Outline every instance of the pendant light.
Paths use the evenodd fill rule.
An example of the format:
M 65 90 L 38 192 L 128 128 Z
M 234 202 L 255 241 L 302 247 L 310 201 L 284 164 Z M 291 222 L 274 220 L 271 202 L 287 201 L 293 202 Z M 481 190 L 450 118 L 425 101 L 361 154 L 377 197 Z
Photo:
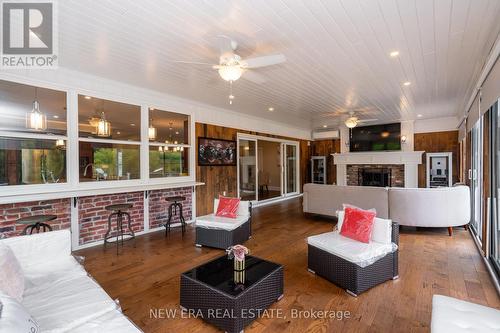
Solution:
M 96 132 L 97 136 L 102 137 L 110 137 L 111 135 L 111 126 L 110 122 L 106 120 L 105 116 L 104 107 L 104 100 L 102 100 L 101 105 L 101 111 L 99 120 L 97 121 L 96 128 Z
M 150 124 L 148 130 L 148 136 L 149 140 L 154 141 L 156 139 L 157 135 L 157 130 L 153 125 L 153 121 L 151 117 L 150 122 Z
M 46 130 L 47 128 L 47 118 L 46 114 L 42 113 L 40 110 L 40 106 L 39 102 L 37 98 L 37 89 L 35 86 L 35 98 L 34 98 L 32 111 L 27 114 L 26 121 L 26 126 L 28 129 L 39 130 Z
M 109 137 L 111 134 L 111 127 L 110 122 L 105 119 L 105 113 L 103 112 L 101 112 L 101 116 L 97 124 L 96 131 L 97 135 L 101 137 Z

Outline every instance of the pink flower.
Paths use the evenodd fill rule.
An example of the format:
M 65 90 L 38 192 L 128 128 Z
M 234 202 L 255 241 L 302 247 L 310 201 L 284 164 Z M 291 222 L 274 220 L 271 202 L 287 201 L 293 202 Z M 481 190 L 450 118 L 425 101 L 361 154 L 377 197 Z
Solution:
M 237 261 L 243 261 L 245 257 L 245 255 L 249 253 L 249 249 L 242 245 L 236 245 L 232 247 L 231 247 L 230 251 L 231 251 Z

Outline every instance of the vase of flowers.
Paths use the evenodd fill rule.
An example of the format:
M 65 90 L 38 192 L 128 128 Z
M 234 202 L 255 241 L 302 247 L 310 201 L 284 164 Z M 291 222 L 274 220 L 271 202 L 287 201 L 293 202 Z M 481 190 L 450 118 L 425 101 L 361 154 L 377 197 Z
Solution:
M 227 250 L 229 259 L 234 259 L 234 281 L 236 285 L 243 285 L 245 282 L 245 257 L 249 252 L 248 248 L 242 245 L 236 245 L 231 247 Z

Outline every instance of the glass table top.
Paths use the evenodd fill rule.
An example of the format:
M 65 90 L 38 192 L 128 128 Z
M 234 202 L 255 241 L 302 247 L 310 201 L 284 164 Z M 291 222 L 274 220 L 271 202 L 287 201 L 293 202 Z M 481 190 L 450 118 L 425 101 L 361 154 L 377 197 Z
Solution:
M 275 270 L 281 267 L 281 265 L 252 256 L 245 256 L 245 282 L 244 286 L 234 284 L 234 260 L 229 258 L 225 255 L 183 273 L 186 276 L 203 283 L 209 286 L 232 296 L 237 296 Z

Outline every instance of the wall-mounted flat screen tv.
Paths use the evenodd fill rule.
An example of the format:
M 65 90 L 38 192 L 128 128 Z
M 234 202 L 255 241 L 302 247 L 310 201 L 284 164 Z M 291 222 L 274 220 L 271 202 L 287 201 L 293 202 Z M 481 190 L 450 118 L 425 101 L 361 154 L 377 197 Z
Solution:
M 401 123 L 393 123 L 391 124 L 376 125 L 351 128 L 350 139 L 350 152 L 376 151 L 384 151 L 401 150 L 401 143 L 400 139 L 401 135 Z

